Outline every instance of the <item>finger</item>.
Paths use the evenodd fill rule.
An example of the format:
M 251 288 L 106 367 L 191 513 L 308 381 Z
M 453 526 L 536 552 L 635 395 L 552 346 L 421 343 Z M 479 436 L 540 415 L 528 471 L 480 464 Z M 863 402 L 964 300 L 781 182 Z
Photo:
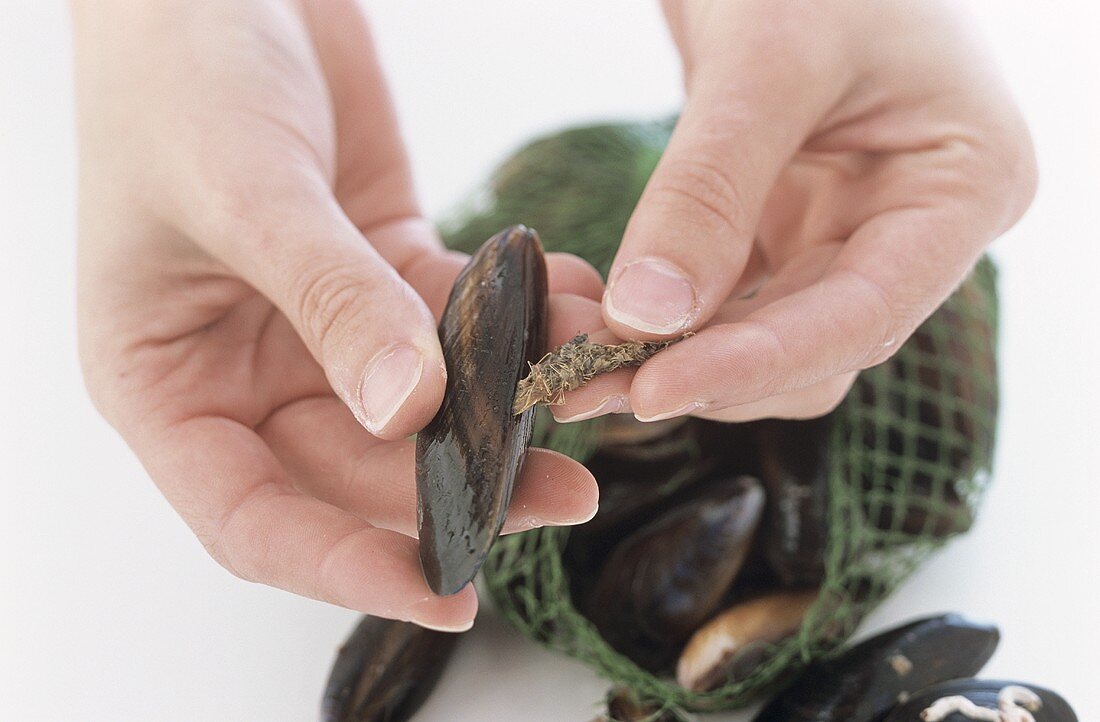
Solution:
M 699 50 L 688 83 L 688 97 L 675 131 L 630 220 L 609 275 L 609 285 L 603 301 L 606 325 L 622 338 L 669 336 L 700 327 L 712 316 L 738 282 L 747 263 L 763 205 L 779 173 L 844 87 L 844 74 L 832 73 L 830 40 L 807 32 L 776 36 L 771 19 L 759 22 L 758 14 L 740 12 L 741 3 L 715 3 L 715 21 L 733 25 L 737 45 Z
M 399 272 L 419 294 L 437 319 L 441 316 L 447 302 L 455 279 L 470 259 L 466 254 L 452 251 L 439 251 L 422 254 Z M 575 256 L 563 253 L 551 253 L 546 256 L 548 271 L 548 289 L 550 294 L 569 294 L 597 300 L 602 296 L 603 284 L 598 273 L 590 264 Z M 602 327 L 602 318 L 598 322 Z
M 439 250 L 441 245 L 434 227 L 423 218 L 415 195 L 413 177 L 390 90 L 379 60 L 375 41 L 363 8 L 353 0 L 330 0 L 326 2 L 302 4 L 302 9 L 327 88 L 337 131 L 335 135 L 337 164 L 334 187 L 335 194 L 350 219 L 368 238 L 377 226 L 403 221 L 411 223 L 407 231 L 394 237 L 395 243 L 371 238 L 382 256 L 396 268 L 404 268 L 415 258 L 426 252 Z
M 549 406 L 554 418 L 561 423 L 585 420 L 609 413 L 630 413 L 629 392 L 635 368 L 623 368 L 611 373 L 598 376 L 580 388 L 567 393 L 563 404 Z M 552 298 L 550 304 L 550 347 L 555 349 L 581 333 L 588 334 L 591 342 L 613 344 L 621 341 L 604 327 L 599 303 L 590 299 L 569 295 L 559 295 Z
M 280 308 L 323 369 L 332 387 L 369 431 L 386 438 L 400 438 L 421 428 L 437 410 L 445 388 L 445 371 L 432 317 L 425 304 L 393 268 L 437 246 L 434 234 L 425 231 L 391 104 L 362 18 L 348 2 L 309 4 L 301 15 L 274 4 L 263 29 L 286 58 L 273 65 L 270 54 L 253 50 L 230 62 L 201 64 L 204 83 L 192 82 L 189 88 L 217 88 L 219 102 L 242 110 L 231 124 L 202 123 L 188 131 L 193 145 L 180 145 L 179 182 L 169 208 L 181 230 Z M 364 236 L 363 228 L 379 235 L 377 248 Z
M 604 289 L 602 278 L 599 273 L 590 263 L 579 257 L 568 253 L 555 252 L 546 254 L 549 288 L 550 294 L 571 294 L 599 302 L 602 297 Z
M 809 419 L 822 416 L 832 411 L 844 400 L 857 376 L 856 371 L 843 375 L 832 377 L 806 388 L 762 399 L 758 401 L 712 411 L 703 411 L 694 415 L 710 420 L 726 422 L 745 422 L 768 418 L 791 419 Z
M 406 270 L 421 256 L 435 256 L 443 247 L 433 226 L 420 217 L 411 171 L 388 86 L 377 57 L 375 43 L 361 5 L 351 0 L 336 0 L 332 2 L 310 4 L 305 8 L 310 30 L 329 87 L 338 130 L 336 195 L 349 217 L 370 238 L 381 255 L 413 282 Z M 548 257 L 550 292 L 567 292 L 585 295 L 602 294 L 602 281 L 596 271 L 579 259 L 568 261 L 570 282 L 578 281 L 577 274 L 587 273 L 582 286 L 569 283 L 560 291 L 555 288 L 555 257 L 566 254 L 552 254 Z M 414 284 L 438 317 L 450 289 L 450 283 Z M 393 220 L 401 220 L 407 228 L 393 242 L 377 237 L 376 227 L 381 224 L 395 225 Z
M 821 278 L 842 247 L 839 242 L 806 247 L 779 269 L 750 297 L 729 299 L 713 316 L 712 325 L 725 324 L 743 321 L 753 313 L 773 302 L 809 286 Z M 689 414 L 719 420 L 744 420 L 758 413 L 760 418 L 771 415 L 814 415 L 811 410 L 827 404 L 827 400 L 814 395 L 804 396 L 799 393 L 780 399 L 766 399 L 757 405 L 751 404 L 733 407 L 724 415 L 726 408 L 707 407 L 709 414 L 690 404 L 669 405 L 676 402 L 660 398 L 666 391 L 664 387 L 642 388 L 647 383 L 644 376 L 635 393 L 648 396 L 656 406 L 673 409 L 673 416 Z M 641 421 L 652 421 L 667 417 L 663 413 L 654 418 L 647 417 L 643 413 L 636 414 Z M 681 343 L 693 344 L 693 339 L 687 339 Z
M 629 393 L 636 369 L 629 367 L 598 376 L 580 388 L 566 394 L 565 403 L 549 406 L 556 421 L 563 423 L 587 420 L 607 414 L 631 413 Z M 565 296 L 551 302 L 551 347 L 556 348 L 580 333 L 587 333 L 591 342 L 610 344 L 620 343 L 621 339 L 602 326 L 602 315 L 598 304 L 587 303 L 582 299 Z M 764 303 L 769 297 L 767 286 L 763 291 L 750 298 L 727 303 L 728 310 L 724 307 L 718 312 L 733 315 L 744 314 Z M 788 273 L 770 281 L 776 293 L 798 279 L 787 277 L 794 274 Z M 753 254 L 751 281 L 755 286 L 763 273 L 762 261 Z
M 417 533 L 414 441 L 381 442 L 365 432 L 335 398 L 314 398 L 288 405 L 271 416 L 258 431 L 301 491 L 352 514 L 373 525 L 414 537 Z M 511 533 L 540 526 L 578 524 L 594 515 L 599 495 L 594 479 L 583 466 L 565 456 L 540 449 L 530 449 L 511 499 L 503 533 Z
M 457 631 L 470 627 L 478 602 L 471 586 L 450 597 L 433 595 L 422 577 L 415 540 L 391 531 L 374 528 L 350 514 L 293 490 L 275 458 L 253 430 L 225 418 L 201 417 L 180 422 L 138 441 L 139 455 L 147 461 L 151 475 L 216 560 L 238 576 L 374 615 L 413 621 L 433 628 Z
M 630 401 L 639 417 L 652 418 L 719 410 L 810 386 L 828 378 L 871 366 L 887 359 L 924 319 L 944 300 L 975 261 L 989 237 L 972 226 L 969 221 L 935 209 L 902 209 L 879 216 L 858 229 L 819 281 L 747 315 L 742 321 L 711 327 L 655 356 L 637 372 Z
M 793 258 L 750 297 L 728 300 L 716 313 L 712 322 L 723 323 L 742 320 L 752 312 L 783 296 L 805 287 L 819 279 L 841 248 L 838 242 L 809 247 Z M 585 420 L 610 413 L 631 413 L 630 390 L 636 370 L 629 368 L 595 378 L 586 385 L 568 394 L 564 404 L 550 407 L 555 419 L 562 423 Z M 811 417 L 832 409 L 824 407 L 837 402 L 822 391 L 807 395 L 796 395 L 769 406 L 731 411 L 728 421 L 746 415 L 781 415 L 785 417 Z M 589 328 L 598 322 L 594 317 L 597 310 L 590 305 L 571 299 L 563 299 L 554 307 L 573 324 L 552 324 L 551 335 L 560 344 L 573 337 L 567 330 L 575 326 Z M 601 343 L 616 343 L 620 340 L 605 329 L 591 334 L 589 339 Z M 825 408 L 819 413 L 814 412 L 819 408 Z
M 824 276 L 828 268 L 842 248 L 843 243 L 833 242 L 809 246 L 802 249 L 772 275 L 766 279 L 752 295 L 740 298 L 732 298 L 724 303 L 711 319 L 711 325 L 715 325 L 742 321 L 753 312 L 777 300 L 809 286 Z
M 230 219 L 223 216 L 220 229 L 205 237 L 210 250 L 281 309 L 323 369 L 333 389 L 369 431 L 384 438 L 400 438 L 421 429 L 436 412 L 444 392 L 446 375 L 433 317 L 424 302 L 351 223 L 319 179 L 305 174 L 300 178 L 305 196 L 276 203 L 274 197 Z

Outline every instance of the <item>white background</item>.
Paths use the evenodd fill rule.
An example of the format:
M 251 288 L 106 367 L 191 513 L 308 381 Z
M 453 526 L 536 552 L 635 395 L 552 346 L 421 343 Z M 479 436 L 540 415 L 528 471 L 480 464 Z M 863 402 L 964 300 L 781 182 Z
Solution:
M 0 532 L 0 720 L 306 720 L 316 718 L 317 699 L 335 648 L 356 619 L 353 613 L 236 580 L 210 560 L 145 476 L 138 463 L 85 399 L 75 358 L 73 276 L 74 155 L 67 18 L 62 2 L 0 0 Z M 1091 3 L 981 0 L 973 8 L 1033 127 L 1043 172 L 1039 196 L 1027 217 L 994 247 L 1002 268 L 1004 404 L 995 482 L 975 531 L 937 556 L 867 622 L 874 629 L 919 614 L 953 609 L 1000 624 L 1004 641 L 986 672 L 1057 687 L 1076 706 L 1082 720 L 1100 720 L 1100 653 L 1097 532 L 1100 425 L 1097 421 L 1100 294 L 1100 144 L 1099 15 Z M 437 2 L 389 0 L 370 3 L 427 206 L 435 214 L 453 205 L 502 155 L 531 134 L 581 120 L 650 117 L 673 110 L 679 100 L 678 67 L 655 7 L 648 2 Z M 579 664 L 536 648 L 487 612 L 482 614 L 419 720 L 587 720 L 606 685 Z

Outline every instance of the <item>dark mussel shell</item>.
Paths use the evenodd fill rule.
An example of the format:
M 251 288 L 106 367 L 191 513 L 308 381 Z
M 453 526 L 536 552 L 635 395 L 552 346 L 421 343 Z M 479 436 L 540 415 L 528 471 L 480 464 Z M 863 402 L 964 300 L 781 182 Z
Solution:
M 995 627 L 973 623 L 957 615 L 950 614 L 918 620 L 874 636 L 829 659 L 812 664 L 785 690 L 775 698 L 754 718 L 754 722 L 873 722 L 914 691 L 936 683 L 977 673 L 992 655 L 999 641 L 999 632 Z
M 783 420 L 765 420 L 754 425 L 759 454 L 760 472 L 767 496 L 767 504 L 762 532 L 763 555 L 781 583 L 790 586 L 818 584 L 824 577 L 825 552 L 828 536 L 828 447 L 834 421 L 832 414 L 818 419 L 793 421 Z
M 614 548 L 623 538 L 667 510 L 715 468 L 716 456 L 708 446 L 706 422 L 695 419 L 684 419 L 682 423 L 665 425 L 662 435 L 644 438 L 629 434 L 630 425 L 616 422 L 621 432 L 613 435 L 622 444 L 602 445 L 586 463 L 600 487 L 600 505 L 595 517 L 584 524 L 571 528 L 562 559 L 569 571 L 575 600 L 586 598 L 599 571 Z M 635 421 L 640 426 L 652 426 Z
M 751 674 L 755 668 L 770 657 L 777 645 L 799 631 L 806 615 L 820 597 L 817 589 L 807 590 L 785 590 L 768 593 L 734 605 L 709 621 L 694 633 L 681 653 L 676 670 L 677 682 L 683 687 L 694 692 L 707 692 L 725 684 L 742 680 Z
M 416 438 L 416 456 L 420 555 L 424 576 L 433 592 L 451 595 L 461 590 L 476 574 L 503 525 L 512 489 L 531 438 L 535 409 L 513 416 L 512 405 L 518 381 L 543 354 L 547 341 L 547 276 L 542 247 L 536 232 L 519 225 L 497 234 L 481 247 L 457 278 L 439 328 L 448 377 L 445 396 L 438 414 Z
M 680 644 L 718 608 L 744 561 L 763 510 L 764 496 L 758 481 L 749 476 L 709 483 L 703 495 L 683 503 L 638 530 L 617 546 L 602 570 L 587 604 L 587 613 L 609 644 L 646 668 L 655 672 L 673 661 Z
M 627 414 L 612 414 L 602 418 L 599 433 L 599 448 L 604 449 L 614 449 L 624 456 L 630 457 L 639 449 L 645 450 L 649 442 L 658 441 L 668 436 L 678 428 L 689 423 L 693 417 L 684 416 L 652 422 L 642 422 Z M 644 458 L 651 455 L 643 451 L 641 455 Z
M 924 711 L 932 707 L 938 700 L 958 696 L 965 697 L 977 707 L 997 711 L 1001 692 L 1007 687 L 1021 687 L 1038 697 L 1038 707 L 1028 710 L 1036 722 L 1077 722 L 1077 716 L 1067 702 L 1054 691 L 1026 683 L 999 680 L 957 679 L 930 686 L 916 692 L 906 701 L 895 708 L 885 717 L 884 722 L 974 722 L 975 717 L 945 710 L 956 705 L 944 704 L 923 716 Z M 1029 709 L 1024 700 L 1018 698 L 1014 706 Z
M 624 444 L 601 445 L 586 464 L 601 487 L 601 507 L 592 520 L 574 529 L 582 534 L 611 537 L 617 542 L 626 532 L 637 528 L 669 506 L 663 502 L 654 506 L 647 495 L 631 492 L 644 486 L 656 487 L 666 497 L 710 476 L 719 464 L 713 423 L 698 419 L 688 419 L 682 423 L 666 426 L 664 434 Z M 621 487 L 620 497 L 615 504 L 604 504 L 602 495 L 605 487 Z M 722 474 L 728 478 L 741 474 L 741 470 L 722 463 Z M 652 425 L 636 422 L 644 427 Z M 609 493 L 618 493 L 609 488 Z
M 374 617 L 364 617 L 340 649 L 327 682 L 322 703 L 322 722 L 401 722 L 410 718 L 431 693 L 452 653 L 459 635 L 429 630 L 410 623 Z
M 628 687 L 621 686 L 611 689 L 607 696 L 607 713 L 592 722 L 682 722 L 686 719 L 680 714 L 671 709 L 664 708 L 659 704 L 644 701 Z
M 862 375 L 856 382 L 854 391 L 867 403 L 889 408 L 896 420 L 892 423 L 879 417 L 864 421 L 863 442 L 867 448 L 886 448 L 890 451 L 876 460 L 879 494 L 868 495 L 864 510 L 871 522 L 884 531 L 897 533 L 900 544 L 917 535 L 944 538 L 967 531 L 974 520 L 973 510 L 958 487 L 959 481 L 971 479 L 980 467 L 988 466 L 993 447 L 998 398 L 994 329 L 975 320 L 990 315 L 991 298 L 973 278 L 962 285 L 956 296 L 936 312 L 936 323 L 921 325 L 906 343 L 912 354 L 900 354 L 884 364 L 879 373 L 889 374 L 896 381 L 915 383 L 920 392 L 914 396 L 894 392 L 883 398 L 878 397 L 892 384 L 877 384 Z M 906 504 L 871 503 L 884 495 L 904 497 Z M 951 332 L 935 331 L 936 327 L 946 325 Z M 870 476 L 864 482 L 865 491 L 872 487 Z M 958 368 L 972 369 L 969 374 L 957 373 Z M 976 383 L 976 378 L 989 379 L 987 384 Z M 904 469 L 899 462 L 908 459 Z

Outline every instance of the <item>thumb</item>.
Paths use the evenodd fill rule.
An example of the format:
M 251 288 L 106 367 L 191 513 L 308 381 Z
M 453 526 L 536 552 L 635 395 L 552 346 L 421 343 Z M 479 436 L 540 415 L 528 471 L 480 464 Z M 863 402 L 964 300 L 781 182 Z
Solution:
M 446 372 L 433 316 L 423 301 L 356 228 L 327 189 L 321 189 L 302 202 L 264 203 L 260 211 L 234 215 L 237 221 L 231 232 L 218 234 L 227 240 L 212 251 L 285 313 L 316 360 L 323 367 L 330 384 L 359 421 L 373 434 L 388 439 L 399 439 L 419 431 L 437 411 L 445 392 Z
M 611 270 L 602 306 L 606 323 L 619 337 L 664 336 L 692 330 L 708 320 L 734 288 L 749 258 L 762 209 L 776 178 L 832 101 L 832 83 L 815 83 L 817 72 L 807 74 L 807 62 L 792 45 L 793 58 L 775 57 L 783 51 L 772 43 L 765 53 L 748 29 L 743 42 L 724 48 L 712 58 L 693 58 L 685 106 L 668 145 L 632 215 Z

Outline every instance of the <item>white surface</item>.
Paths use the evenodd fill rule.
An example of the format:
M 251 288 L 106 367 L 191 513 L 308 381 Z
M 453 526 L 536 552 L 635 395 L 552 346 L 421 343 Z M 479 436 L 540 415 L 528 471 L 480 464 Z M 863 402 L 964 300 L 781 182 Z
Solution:
M 67 18 L 61 2 L 0 0 L 0 533 L 0 720 L 292 720 L 315 719 L 318 696 L 335 648 L 356 615 L 234 579 L 208 559 L 115 434 L 95 414 L 83 392 L 75 357 L 73 310 L 73 154 Z M 1034 128 L 1043 178 L 1036 204 L 1022 223 L 994 247 L 1002 267 L 1004 404 L 996 478 L 975 531 L 936 557 L 873 616 L 867 627 L 881 627 L 918 614 L 953 609 L 1000 624 L 1004 641 L 985 674 L 1020 678 L 1061 689 L 1085 721 L 1100 719 L 1096 525 L 1100 463 L 1098 409 L 1100 166 L 1100 48 L 1094 38 L 1100 18 L 1092 3 L 982 0 L 974 8 Z M 447 208 L 504 153 L 530 134 L 587 118 L 650 117 L 671 110 L 679 99 L 678 70 L 654 8 L 649 2 L 415 2 L 388 0 L 371 3 L 426 202 L 433 213 Z M 418 720 L 587 720 L 606 686 L 580 665 L 539 649 L 484 613 Z

